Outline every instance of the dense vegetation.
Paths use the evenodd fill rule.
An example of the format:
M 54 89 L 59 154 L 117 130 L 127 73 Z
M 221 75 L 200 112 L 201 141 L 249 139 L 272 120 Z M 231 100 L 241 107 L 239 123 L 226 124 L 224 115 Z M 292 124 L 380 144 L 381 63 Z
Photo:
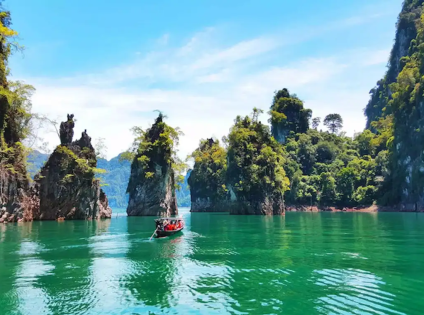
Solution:
M 365 110 L 367 118 L 367 127 L 375 134 L 371 136 L 377 144 L 377 148 L 386 159 L 386 171 L 379 201 L 385 205 L 396 205 L 401 204 L 405 209 L 412 210 L 423 209 L 424 186 L 423 182 L 424 176 L 424 159 L 422 148 L 424 144 L 423 117 L 424 113 L 423 102 L 423 70 L 424 46 L 423 36 L 424 29 L 423 0 L 405 0 L 398 20 L 395 41 L 391 54 L 386 75 L 378 82 L 376 87 L 371 90 L 371 98 Z
M 271 128 L 272 134 L 280 143 L 285 143 L 287 137 L 294 134 L 306 132 L 309 127 L 309 123 L 312 113 L 311 109 L 305 109 L 302 101 L 294 94 L 291 95 L 287 89 L 283 89 L 277 92 L 276 92 L 269 112 L 270 116 L 269 122 L 271 123 Z
M 11 29 L 11 22 L 10 13 L 4 10 L 0 0 L 0 171 L 3 175 L 7 173 L 11 175 L 18 176 L 21 180 L 26 177 L 26 167 L 25 163 L 26 149 L 20 142 L 30 134 L 31 106 L 30 98 L 34 90 L 32 86 L 19 82 L 10 81 L 7 77 L 10 71 L 8 67 L 8 59 L 13 50 L 21 48 L 15 41 L 18 33 Z
M 226 199 L 228 195 L 228 191 L 226 188 L 226 173 L 227 167 L 226 152 L 224 148 L 220 146 L 219 140 L 212 139 L 201 140 L 199 146 L 192 154 L 190 158 L 194 159 L 194 167 L 188 179 L 188 183 L 190 187 L 192 202 L 199 199 L 208 200 L 213 203 L 221 201 Z
M 284 168 L 285 162 L 285 155 L 282 147 L 272 136 L 268 126 L 263 124 L 257 119 L 261 111 L 255 108 L 251 116 L 242 117 L 238 116 L 235 120 L 235 124 L 231 129 L 227 140 L 228 144 L 228 159 L 227 180 L 229 187 L 236 196 L 238 201 L 257 202 L 263 202 L 267 197 L 272 196 L 272 198 L 279 199 L 289 187 L 289 180 L 286 175 Z
M 159 114 L 151 128 L 144 130 L 139 127 L 134 127 L 133 130 L 135 137 L 132 147 L 126 152 L 121 155 L 121 160 L 128 160 L 133 161 L 132 167 L 141 167 L 145 179 L 154 178 L 157 166 L 164 167 L 171 166 L 176 173 L 176 188 L 184 181 L 184 176 L 180 174 L 185 168 L 185 164 L 181 162 L 176 153 L 176 148 L 179 141 L 179 137 L 183 134 L 178 128 L 174 128 L 168 125 L 163 121 L 165 117 L 161 112 Z M 129 184 L 128 189 L 131 189 L 131 184 Z
M 388 69 L 384 77 L 378 81 L 375 87 L 370 90 L 370 100 L 364 111 L 367 118 L 367 129 L 373 129 L 372 122 L 377 121 L 383 117 L 383 118 L 392 113 L 391 105 L 389 103 L 392 97 L 392 92 L 389 86 L 396 81 L 399 74 L 407 62 L 408 58 L 413 52 L 414 47 L 417 46 L 416 40 L 417 32 L 417 23 L 421 18 L 423 0 L 405 0 L 403 4 L 402 10 L 398 18 L 395 42 L 391 52 L 388 64 Z

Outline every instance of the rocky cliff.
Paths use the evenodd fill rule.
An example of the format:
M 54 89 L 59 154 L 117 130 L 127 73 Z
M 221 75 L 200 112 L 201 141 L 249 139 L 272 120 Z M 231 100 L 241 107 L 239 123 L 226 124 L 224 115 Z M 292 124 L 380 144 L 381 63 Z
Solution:
M 100 187 L 99 180 L 95 179 L 95 174 L 97 161 L 95 151 L 91 143 L 91 139 L 85 130 L 80 139 L 72 142 L 74 131 L 73 132 L 74 124 L 73 115 L 68 115 L 67 121 L 61 123 L 60 128 L 60 137 L 61 143 L 50 156 L 48 160 L 35 179 L 39 185 L 40 193 L 40 211 L 39 220 L 72 219 L 87 219 L 110 218 L 112 211 L 109 206 L 106 196 Z
M 424 23 L 424 11 L 421 9 L 421 19 L 416 23 L 417 35 L 411 42 L 409 51 L 411 55 L 404 60 L 405 63 L 395 83 L 390 86 L 393 93 L 393 99 L 391 103 L 391 107 L 393 114 L 393 136 L 390 140 L 391 166 L 391 185 L 394 189 L 393 196 L 398 196 L 402 210 L 411 211 L 424 211 L 424 96 Z
M 228 192 L 225 185 L 227 164 L 225 149 L 221 147 L 218 140 L 212 139 L 201 140 L 198 148 L 193 152 L 191 156 L 194 160 L 194 166 L 188 179 L 188 183 L 190 188 L 191 200 L 191 212 L 218 212 L 229 211 L 231 206 Z
M 10 222 L 28 220 L 32 220 L 33 214 L 37 214 L 37 194 L 30 190 L 29 179 L 26 168 L 26 156 L 25 147 L 20 143 L 28 134 L 28 123 L 31 117 L 30 110 L 30 102 L 28 102 L 28 96 L 33 92 L 33 87 L 17 82 L 11 82 L 7 79 L 8 67 L 8 58 L 12 50 L 17 32 L 10 28 L 11 21 L 9 12 L 5 11 L 0 2 L 0 120 L 0 222 Z
M 284 193 L 289 187 L 289 181 L 284 169 L 284 164 L 286 163 L 285 154 L 281 145 L 272 137 L 268 126 L 262 124 L 258 119 L 259 110 L 255 109 L 252 116 L 241 117 L 237 117 L 228 137 L 227 184 L 232 204 L 230 211 L 231 214 L 260 215 L 280 215 L 284 214 Z
M 420 20 L 422 8 L 424 0 L 405 0 L 403 4 L 402 9 L 397 22 L 395 40 L 390 56 L 388 64 L 388 69 L 384 77 L 378 81 L 376 85 L 370 92 L 370 99 L 364 111 L 367 121 L 366 129 L 372 129 L 372 122 L 377 121 L 381 118 L 392 113 L 391 106 L 389 102 L 392 98 L 392 92 L 389 86 L 396 81 L 399 74 L 405 65 L 409 56 L 413 53 L 413 46 L 416 45 L 417 28 L 417 24 Z
M 166 216 L 178 214 L 175 189 L 175 173 L 173 167 L 174 162 L 173 153 L 174 140 L 177 134 L 174 129 L 163 122 L 163 116 L 160 114 L 153 125 L 143 133 L 142 138 L 131 166 L 131 173 L 128 185 L 127 191 L 129 195 L 129 202 L 126 213 L 130 216 Z
M 388 157 L 387 170 L 382 189 L 384 194 L 379 203 L 389 206 L 397 206 L 399 210 L 410 211 L 424 211 L 424 97 L 424 15 L 423 6 L 424 0 L 405 0 L 398 21 L 395 41 L 390 58 L 388 70 L 385 76 L 371 92 L 371 99 L 365 110 L 368 121 L 367 125 L 374 132 L 385 139 L 384 143 L 387 147 Z M 386 127 L 381 129 L 381 125 Z

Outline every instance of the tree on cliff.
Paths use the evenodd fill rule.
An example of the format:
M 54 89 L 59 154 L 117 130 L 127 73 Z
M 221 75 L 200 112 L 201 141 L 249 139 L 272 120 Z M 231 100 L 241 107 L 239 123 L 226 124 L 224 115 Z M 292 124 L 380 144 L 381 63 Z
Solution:
M 321 122 L 321 118 L 320 117 L 316 117 L 312 119 L 312 127 L 313 129 L 317 129 Z
M 275 209 L 280 207 L 283 202 L 283 194 L 289 187 L 289 181 L 284 170 L 285 156 L 283 149 L 272 136 L 267 125 L 263 125 L 253 114 L 251 117 L 247 116 L 243 118 L 239 116 L 235 119 L 235 124 L 230 130 L 228 138 L 228 161 L 227 180 L 237 199 L 240 204 L 262 204 L 262 208 L 266 202 L 272 205 L 271 209 L 254 209 L 255 213 L 259 213 L 265 210 L 270 215 L 274 206 L 274 214 L 279 213 Z
M 338 133 L 338 132 L 343 126 L 343 120 L 340 114 L 334 113 L 335 114 L 330 114 L 325 117 L 324 121 L 324 125 L 333 133 Z
M 212 207 L 221 201 L 225 201 L 228 195 L 228 191 L 225 184 L 227 165 L 226 152 L 224 148 L 220 146 L 219 140 L 212 139 L 201 140 L 199 146 L 189 157 L 194 160 L 195 163 L 188 179 L 188 183 L 190 187 L 192 206 L 192 211 L 204 211 L 210 209 L 196 209 L 196 201 L 206 201 L 211 204 L 206 207 L 208 208 Z
M 127 210 L 128 215 L 148 215 L 171 214 L 177 213 L 175 193 L 175 189 L 184 179 L 182 173 L 185 169 L 186 165 L 179 160 L 176 154 L 179 137 L 183 133 L 177 128 L 173 128 L 165 123 L 163 114 L 160 112 L 153 125 L 149 128 L 145 130 L 139 127 L 134 127 L 133 131 L 136 136 L 131 149 L 121 158 L 126 159 L 132 159 L 131 174 L 127 190 L 129 194 L 129 204 Z
M 281 143 L 285 143 L 288 136 L 298 133 L 305 133 L 309 127 L 309 121 L 312 115 L 312 111 L 309 109 L 305 109 L 302 101 L 295 95 L 291 95 L 287 89 L 284 89 L 276 92 L 269 112 L 271 116 L 270 119 L 272 135 Z

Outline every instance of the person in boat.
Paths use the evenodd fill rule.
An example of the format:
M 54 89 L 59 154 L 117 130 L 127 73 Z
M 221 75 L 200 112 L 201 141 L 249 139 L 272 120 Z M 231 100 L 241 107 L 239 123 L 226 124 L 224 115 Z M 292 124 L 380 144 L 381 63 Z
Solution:
M 171 231 L 175 229 L 175 225 L 171 222 L 169 223 L 165 226 L 165 230 L 167 231 Z

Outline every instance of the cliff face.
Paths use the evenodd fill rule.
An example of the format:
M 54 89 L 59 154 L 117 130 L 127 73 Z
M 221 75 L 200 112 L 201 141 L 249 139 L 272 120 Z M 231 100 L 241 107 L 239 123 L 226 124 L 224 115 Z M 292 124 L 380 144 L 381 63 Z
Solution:
M 405 57 L 411 56 L 413 52 L 413 46 L 416 44 L 415 39 L 417 35 L 417 24 L 420 19 L 424 0 L 405 0 L 397 23 L 395 41 L 388 64 L 388 69 L 386 74 L 382 79 L 377 82 L 376 86 L 370 92 L 370 100 L 364 111 L 367 121 L 366 129 L 372 129 L 371 122 L 380 120 L 380 118 L 392 113 L 392 110 L 389 102 L 392 98 L 392 92 L 389 86 L 396 81 L 399 74 L 402 70 L 406 63 Z
M 31 94 L 33 87 L 16 82 L 9 82 L 7 78 L 8 69 L 8 58 L 11 52 L 13 38 L 18 34 L 10 28 L 11 21 L 9 12 L 5 11 L 0 2 L 0 97 L 0 222 L 10 222 L 27 220 L 31 220 L 38 210 L 37 206 L 38 202 L 37 198 L 37 194 L 30 190 L 29 179 L 27 175 L 25 154 L 25 149 L 20 142 L 28 133 L 28 122 L 31 115 L 27 97 Z
M 94 149 L 91 144 L 91 139 L 84 130 L 79 140 L 72 142 L 74 124 L 73 115 L 68 115 L 67 121 L 61 123 L 60 130 L 60 135 L 61 143 L 50 156 L 48 160 L 35 179 L 39 183 L 40 191 L 40 220 L 53 220 L 61 218 L 66 219 L 87 219 L 110 218 L 112 211 L 108 205 L 107 197 L 100 188 L 99 180 L 94 178 L 95 170 L 97 162 Z
M 237 215 L 280 215 L 284 214 L 285 207 L 284 206 L 284 201 L 282 195 L 271 195 L 264 195 L 261 199 L 255 200 L 252 198 L 251 200 L 241 199 L 235 199 L 230 205 L 230 214 Z
M 401 208 L 404 210 L 424 211 L 424 99 L 423 95 L 424 91 L 424 50 L 423 46 L 424 42 L 424 13 L 422 10 L 421 21 L 416 24 L 418 33 L 415 39 L 411 41 L 410 53 L 410 57 L 405 59 L 405 64 L 398 77 L 397 82 L 391 86 L 393 93 L 393 100 L 391 104 L 393 115 L 393 133 L 391 149 L 391 155 L 392 161 L 391 168 L 392 174 L 391 178 L 392 182 L 392 187 L 396 187 L 397 196 L 400 200 Z
M 387 144 L 389 155 L 389 171 L 384 183 L 385 193 L 382 203 L 393 206 L 397 205 L 401 210 L 410 211 L 424 211 L 424 96 L 424 15 L 422 5 L 424 1 L 419 0 L 405 2 L 399 18 L 395 44 L 393 48 L 388 71 L 383 81 L 386 85 L 384 89 L 388 88 L 388 92 L 381 93 L 391 96 L 382 99 L 373 94 L 379 102 L 384 105 L 386 120 L 393 121 Z M 372 115 L 379 112 L 375 111 L 371 115 L 366 108 L 369 122 L 376 118 Z
M 30 186 L 26 177 L 23 177 L 24 170 L 15 173 L 7 169 L 0 167 L 0 223 L 6 222 L 27 221 L 32 221 L 38 218 L 39 212 L 39 198 L 37 186 Z
M 175 175 L 173 167 L 172 146 L 172 139 L 173 129 L 163 122 L 163 116 L 159 115 L 152 127 L 144 132 L 138 151 L 133 160 L 131 167 L 131 173 L 127 190 L 129 194 L 129 202 L 126 213 L 130 216 L 168 216 L 177 214 L 178 212 L 175 190 Z
M 136 162 L 136 165 L 133 164 L 128 188 L 129 198 L 129 202 L 127 210 L 127 214 L 130 216 L 168 216 L 177 214 L 178 210 L 176 201 L 174 184 L 174 173 L 170 166 L 165 166 L 155 165 L 155 174 L 153 177 L 146 179 L 143 170 L 138 167 Z

